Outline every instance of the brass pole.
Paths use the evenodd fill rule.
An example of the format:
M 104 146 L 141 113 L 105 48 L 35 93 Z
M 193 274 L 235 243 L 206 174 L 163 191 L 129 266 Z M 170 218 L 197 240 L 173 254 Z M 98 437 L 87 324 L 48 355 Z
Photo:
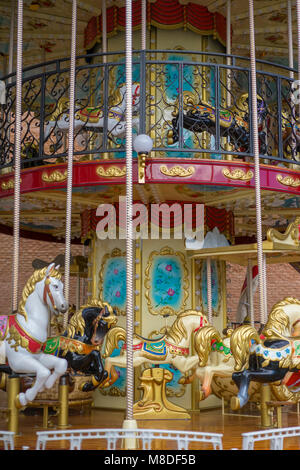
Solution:
M 271 421 L 271 417 L 269 413 L 269 408 L 267 404 L 271 399 L 271 392 L 270 385 L 268 384 L 262 384 L 260 393 L 261 399 L 261 426 L 265 428 L 270 428 L 272 424 Z
M 60 378 L 59 389 L 59 405 L 58 426 L 60 428 L 64 428 L 68 427 L 68 407 L 69 409 L 68 394 L 69 388 L 68 383 L 68 379 L 67 375 L 65 375 Z
M 19 393 L 20 389 L 20 379 L 16 374 L 8 376 L 7 391 L 8 389 L 8 430 L 14 432 L 17 436 L 19 429 L 19 410 L 16 405 L 16 398 Z

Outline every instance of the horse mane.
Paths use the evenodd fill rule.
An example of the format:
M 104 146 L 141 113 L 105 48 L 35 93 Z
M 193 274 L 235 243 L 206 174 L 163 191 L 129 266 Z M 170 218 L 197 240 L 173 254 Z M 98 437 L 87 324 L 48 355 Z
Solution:
M 188 316 L 195 316 L 207 318 L 204 314 L 199 311 L 190 309 L 190 310 L 183 311 L 183 312 L 179 314 L 174 322 L 170 328 L 168 329 L 167 334 L 177 345 L 183 337 L 184 338 L 187 339 L 187 333 L 186 329 L 184 325 L 183 319 L 187 317 Z
M 73 338 L 75 335 L 77 333 L 83 336 L 85 327 L 85 321 L 83 317 L 83 312 L 86 308 L 97 307 L 102 309 L 107 306 L 109 313 L 109 317 L 105 317 L 105 320 L 109 319 L 110 316 L 114 315 L 112 307 L 107 303 L 101 301 L 97 299 L 92 299 L 89 303 L 84 305 L 77 311 L 73 314 L 68 324 L 67 329 L 67 336 Z
M 266 324 L 264 329 L 262 333 L 266 338 L 274 337 L 278 337 L 279 335 L 283 334 L 284 330 L 291 327 L 289 318 L 287 314 L 285 313 L 284 308 L 286 306 L 295 304 L 300 306 L 300 302 L 298 299 L 291 297 L 287 297 L 281 301 L 277 302 L 273 307 L 269 316 Z
M 18 313 L 24 316 L 25 319 L 28 320 L 27 314 L 25 309 L 25 305 L 27 300 L 30 295 L 34 292 L 36 284 L 41 281 L 45 278 L 48 267 L 46 267 L 34 271 L 23 288 L 22 295 L 18 308 Z M 62 276 L 60 272 L 56 269 L 52 269 L 50 278 L 52 277 L 60 280 Z

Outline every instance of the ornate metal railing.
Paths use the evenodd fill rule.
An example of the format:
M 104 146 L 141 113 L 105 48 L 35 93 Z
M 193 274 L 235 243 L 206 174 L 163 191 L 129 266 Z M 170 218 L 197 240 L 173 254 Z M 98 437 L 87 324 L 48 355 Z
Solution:
M 146 133 L 153 138 L 153 156 L 163 157 L 229 159 L 238 158 L 249 161 L 253 156 L 253 139 L 251 121 L 251 84 L 249 59 L 216 53 L 209 54 L 175 50 L 171 51 L 136 51 L 133 57 L 133 133 Z M 99 54 L 78 57 L 76 68 L 75 135 L 75 159 L 121 158 L 125 156 L 125 69 L 124 52 L 106 54 L 106 60 Z M 68 154 L 69 100 L 69 59 L 63 59 L 24 69 L 22 105 L 22 168 L 48 163 L 66 161 Z M 298 112 L 292 96 L 297 96 L 288 67 L 264 61 L 257 61 L 257 72 L 259 139 L 261 162 L 272 164 L 299 165 L 300 159 Z M 15 74 L 2 78 L 6 87 L 6 104 L 2 106 L 0 114 L 0 168 L 11 167 L 14 161 L 15 97 L 16 89 Z

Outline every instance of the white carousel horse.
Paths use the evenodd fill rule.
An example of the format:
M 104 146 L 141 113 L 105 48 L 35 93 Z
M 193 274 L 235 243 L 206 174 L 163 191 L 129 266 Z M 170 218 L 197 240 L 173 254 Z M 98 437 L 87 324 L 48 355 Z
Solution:
M 45 388 L 50 389 L 58 378 L 66 372 L 67 366 L 67 360 L 43 353 L 43 347 L 48 335 L 48 326 L 51 313 L 59 314 L 67 311 L 68 305 L 63 294 L 63 284 L 61 280 L 61 275 L 58 270 L 59 266 L 55 267 L 54 263 L 47 267 L 35 271 L 25 285 L 17 313 L 12 315 L 0 317 L 0 349 L 5 348 L 4 352 L 9 366 L 15 373 L 36 374 L 36 379 L 32 387 L 17 396 L 16 404 L 19 408 L 34 400 L 37 394 Z
M 126 105 L 126 84 L 116 89 L 110 101 L 112 106 L 108 106 L 107 115 L 107 131 L 109 136 L 120 137 L 124 137 L 126 132 L 126 121 L 125 117 Z M 56 150 L 62 145 L 62 135 L 67 133 L 70 125 L 69 106 L 69 98 L 63 97 L 58 100 L 55 111 L 51 115 L 45 126 L 45 131 L 44 140 L 46 141 L 52 132 L 56 138 Z M 96 107 L 88 106 L 75 109 L 74 124 L 74 131 L 77 137 L 82 132 L 86 132 L 90 130 L 94 130 L 99 132 L 103 131 L 105 117 L 104 114 L 104 105 Z M 134 116 L 138 113 L 140 101 L 140 87 L 139 83 L 134 83 L 132 87 L 132 112 Z M 139 117 L 133 117 L 132 122 L 132 127 L 138 130 L 139 121 Z
M 202 400 L 208 397 L 212 392 L 211 384 L 215 376 L 222 377 L 231 377 L 234 370 L 235 362 L 230 349 L 230 336 L 233 330 L 228 330 L 227 336 L 220 341 L 214 340 L 209 344 L 207 344 L 207 348 L 208 360 L 204 366 L 198 366 L 194 369 L 193 373 L 186 377 L 180 379 L 178 383 L 187 384 L 192 383 L 195 378 L 199 379 L 201 386 L 200 399 Z
M 143 363 L 162 364 L 171 364 L 179 370 L 183 375 L 197 364 L 205 365 L 208 358 L 208 346 L 213 339 L 221 340 L 219 333 L 208 321 L 205 315 L 198 311 L 194 310 L 188 310 L 179 314 L 173 324 L 161 338 L 155 340 L 147 339 L 135 334 L 133 341 L 133 367 L 141 366 Z M 108 373 L 108 378 L 100 385 L 106 387 L 111 385 L 119 378 L 114 366 L 126 368 L 126 342 L 123 346 L 121 355 L 110 357 L 114 349 L 118 348 L 118 344 L 120 340 L 126 341 L 126 331 L 120 327 L 114 327 L 107 333 L 104 357 L 105 357 L 105 369 Z M 192 355 L 189 348 L 191 339 L 193 339 L 196 354 Z

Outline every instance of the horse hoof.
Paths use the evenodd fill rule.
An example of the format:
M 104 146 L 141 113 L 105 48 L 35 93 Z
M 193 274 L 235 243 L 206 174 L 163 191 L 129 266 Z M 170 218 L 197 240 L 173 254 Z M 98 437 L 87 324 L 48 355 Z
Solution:
M 25 395 L 23 394 L 18 394 L 15 399 L 15 405 L 17 409 L 21 409 L 25 407 L 26 403 Z M 21 396 L 24 395 L 24 397 Z
M 241 408 L 240 404 L 240 400 L 237 396 L 233 396 L 231 399 L 230 405 L 232 410 L 235 411 Z

